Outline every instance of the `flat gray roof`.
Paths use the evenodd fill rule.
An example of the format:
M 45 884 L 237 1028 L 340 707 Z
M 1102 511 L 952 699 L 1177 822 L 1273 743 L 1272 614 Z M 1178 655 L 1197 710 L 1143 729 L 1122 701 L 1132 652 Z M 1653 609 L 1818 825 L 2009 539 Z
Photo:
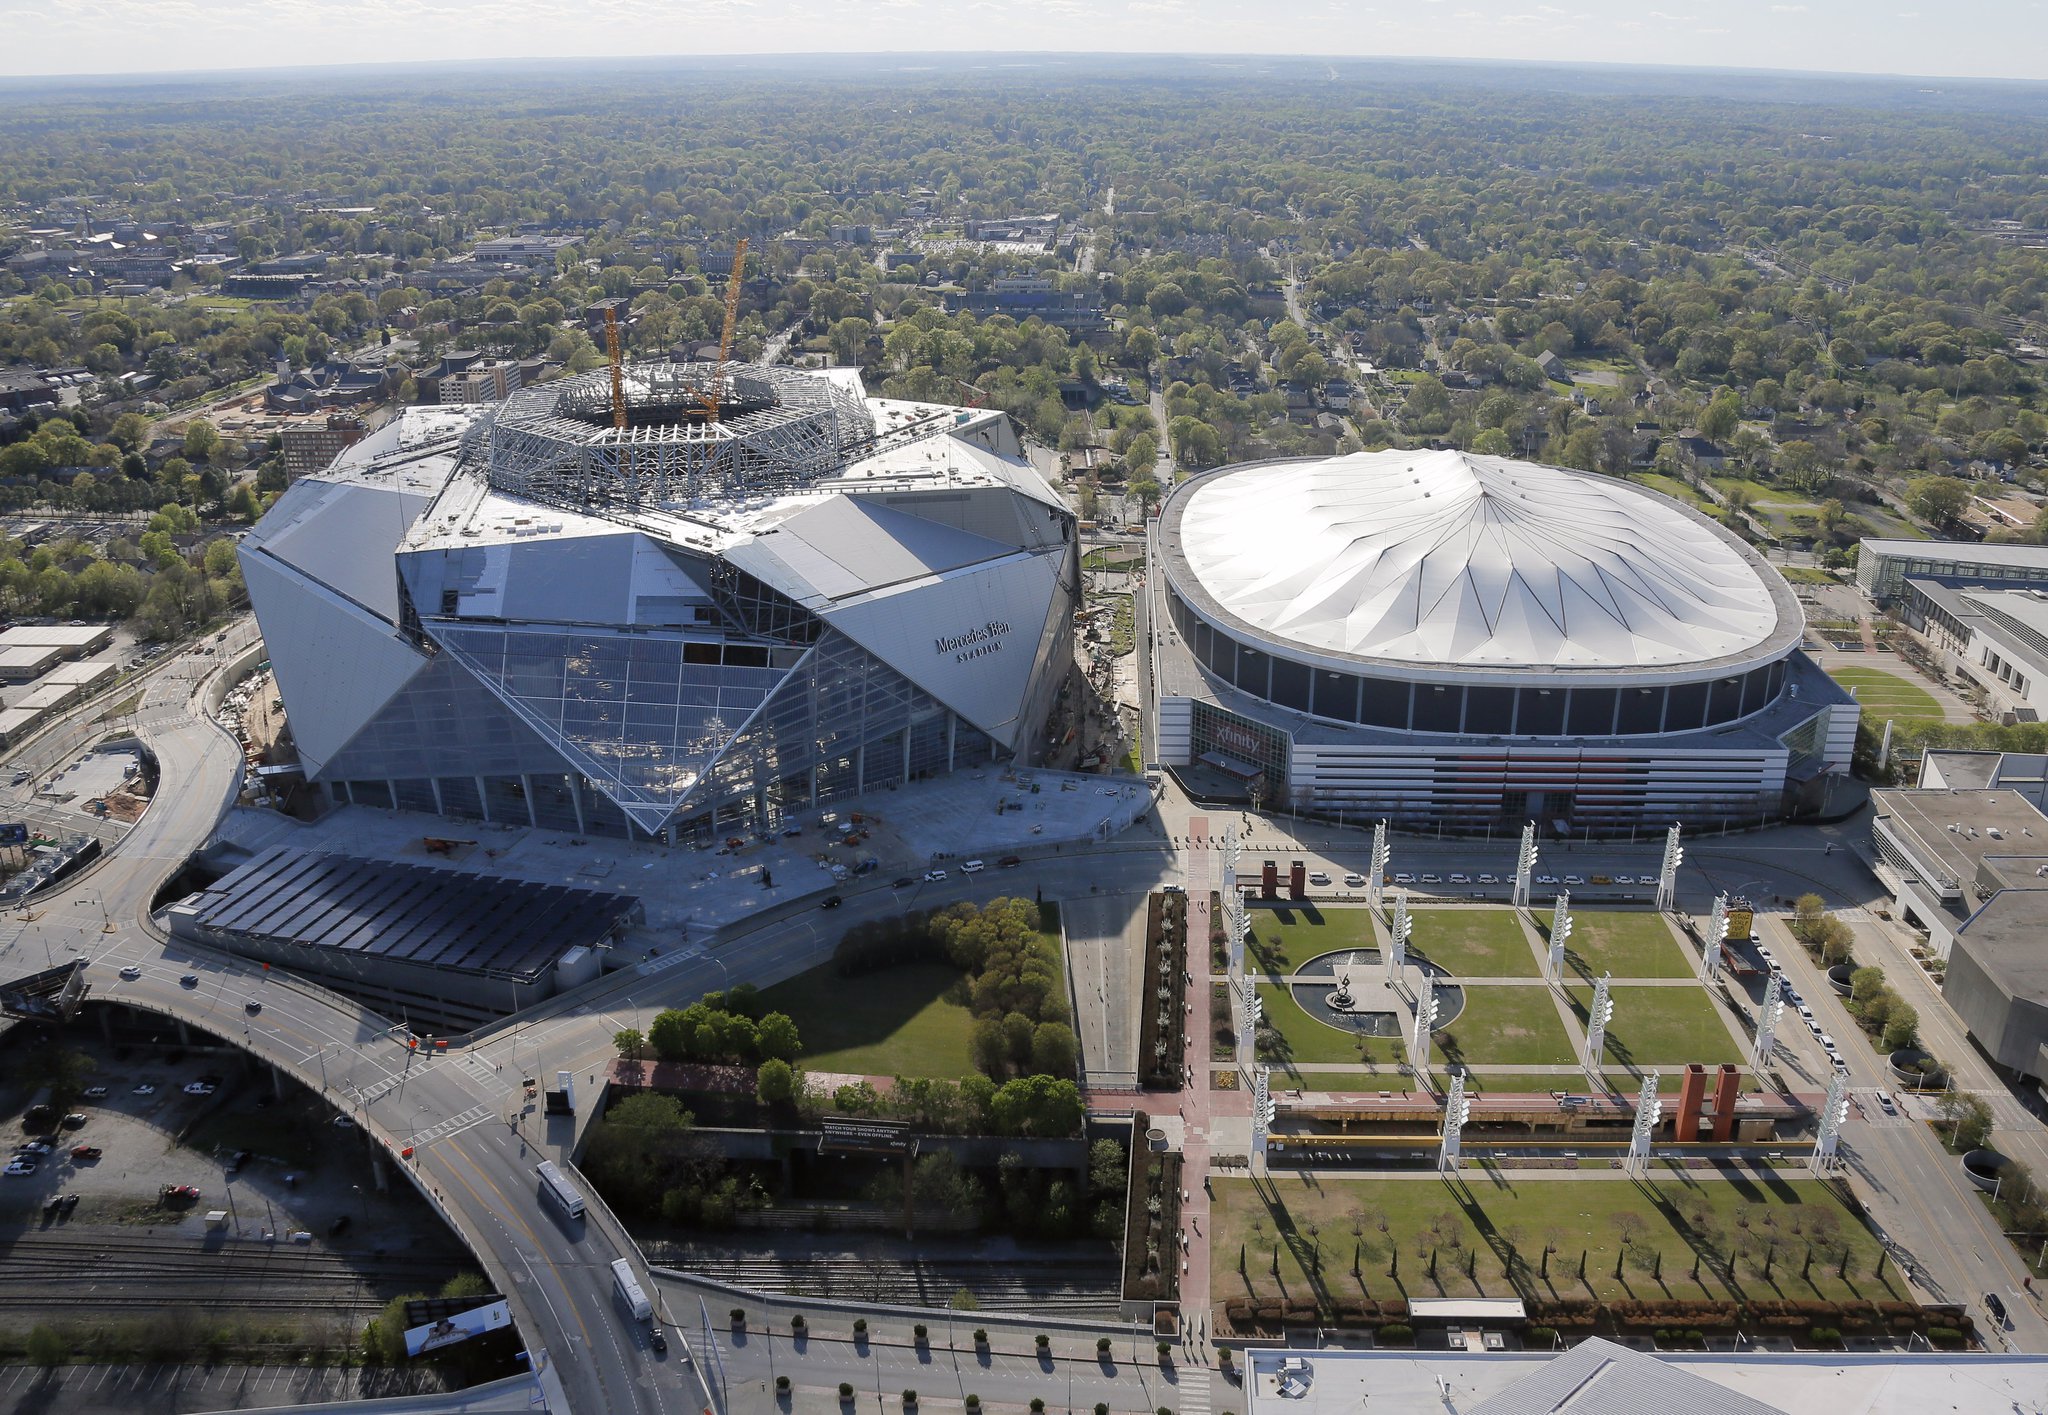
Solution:
M 458 971 L 534 979 L 574 946 L 596 946 L 623 928 L 639 910 L 635 896 L 274 846 L 191 898 L 194 922 L 203 929 L 268 942 L 281 942 Z
M 1965 951 L 1994 980 L 2007 997 L 2040 1003 L 2048 1001 L 2048 951 L 2041 943 L 2048 930 L 2048 879 L 2037 886 L 1998 889 L 1957 931 L 1954 946 Z
M 1942 541 L 1922 541 L 1898 539 L 1864 539 L 1860 545 L 1877 555 L 1955 561 L 1977 564 L 2048 569 L 2048 547 L 2033 544 Z
M 2008 788 L 1988 789 L 1895 788 L 1874 790 L 1871 794 L 1874 812 L 1924 862 L 1937 862 L 1951 879 L 1967 884 L 1976 881 L 1986 860 L 2020 861 L 2032 858 L 2048 859 L 2048 818 L 2019 792 Z

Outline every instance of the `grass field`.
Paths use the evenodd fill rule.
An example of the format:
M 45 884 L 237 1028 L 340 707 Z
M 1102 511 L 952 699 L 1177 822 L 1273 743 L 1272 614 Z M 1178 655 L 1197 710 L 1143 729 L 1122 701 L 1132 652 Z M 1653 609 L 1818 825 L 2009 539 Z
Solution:
M 1380 947 L 1369 910 L 1362 908 L 1305 909 L 1300 907 L 1250 910 L 1253 923 L 1247 958 L 1271 977 L 1285 976 L 1319 954 L 1339 949 Z
M 1293 1064 L 1361 1064 L 1357 1037 L 1326 1024 L 1302 1010 L 1284 983 L 1260 982 L 1257 989 L 1264 1007 L 1264 1024 L 1280 1037 L 1280 1046 L 1268 1060 L 1283 1067 Z M 1375 1060 L 1384 1067 L 1406 1059 L 1405 1049 L 1399 1038 L 1373 1038 L 1368 1040 Z
M 1679 978 L 1696 976 L 1697 966 L 1676 941 L 1661 915 L 1647 911 L 1600 911 L 1572 912 L 1573 930 L 1566 948 L 1566 964 L 1588 979 L 1607 971 L 1620 978 Z M 1547 939 L 1549 918 L 1539 915 L 1539 926 Z
M 1475 987 L 1465 988 L 1465 1009 L 1450 1027 L 1437 1031 L 1431 1057 L 1437 1063 L 1460 1062 L 1471 1065 L 1569 1065 L 1576 1059 L 1573 1042 L 1558 1013 L 1549 987 Z
M 1651 987 L 1620 984 L 1609 986 L 1615 1014 L 1607 1029 L 1604 1054 L 1611 1064 L 1650 1067 L 1742 1062 L 1746 1059 L 1709 995 L 1700 987 Z M 1583 1026 L 1592 992 L 1590 985 L 1569 988 L 1572 1010 Z
M 1942 722 L 1943 713 L 1937 700 L 1921 686 L 1900 675 L 1874 668 L 1849 666 L 1829 669 L 1829 676 L 1844 687 L 1853 689 L 1872 721 L 1895 720 L 1903 726 L 1919 722 Z
M 1642 485 L 1693 506 L 1701 508 L 1711 507 L 1713 503 L 1690 485 L 1677 478 L 1658 473 L 1633 473 L 1631 479 Z
M 1346 1181 L 1326 1177 L 1215 1180 L 1211 1211 L 1212 1301 L 1247 1295 L 1318 1300 L 1479 1296 L 1661 1300 L 1886 1299 L 1905 1295 L 1894 1268 L 1876 1277 L 1879 1244 L 1824 1185 L 1810 1180 L 1661 1176 L 1644 1183 L 1561 1180 L 1504 1183 L 1468 1173 L 1463 1179 Z
M 807 1070 L 889 1076 L 957 1078 L 974 1073 L 969 1044 L 973 1017 L 966 1007 L 946 996 L 964 976 L 957 968 L 919 963 L 852 978 L 843 977 L 829 964 L 764 990 L 762 998 L 767 1009 L 785 1012 L 796 1023 L 804 1049 L 800 1064 Z
M 1515 914 L 1504 909 L 1420 909 L 1413 911 L 1414 925 L 1409 947 L 1461 978 L 1510 977 L 1540 977 L 1536 956 Z

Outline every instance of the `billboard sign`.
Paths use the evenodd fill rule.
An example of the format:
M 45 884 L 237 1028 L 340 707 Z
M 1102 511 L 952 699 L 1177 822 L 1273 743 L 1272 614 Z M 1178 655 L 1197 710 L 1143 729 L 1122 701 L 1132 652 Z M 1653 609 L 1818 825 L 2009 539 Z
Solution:
M 492 1331 L 507 1328 L 511 1325 L 508 1304 L 502 1299 L 475 1308 L 443 1316 L 433 1322 L 408 1329 L 406 1333 L 406 1349 L 409 1357 L 416 1357 Z

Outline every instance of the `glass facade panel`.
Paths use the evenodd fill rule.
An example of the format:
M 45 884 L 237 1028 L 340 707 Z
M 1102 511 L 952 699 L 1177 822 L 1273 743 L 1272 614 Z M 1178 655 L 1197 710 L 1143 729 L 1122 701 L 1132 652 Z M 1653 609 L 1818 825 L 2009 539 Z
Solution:
M 466 819 L 482 819 L 482 805 L 475 777 L 437 777 L 440 795 L 441 813 Z
M 1634 691 L 1605 688 L 1575 688 L 1571 692 L 1568 714 L 1568 734 L 1575 736 L 1606 736 L 1615 732 L 1615 717 L 1620 700 L 1625 696 L 1634 697 Z M 1662 697 L 1660 690 L 1650 695 L 1649 701 L 1656 702 Z
M 1357 723 L 1360 680 L 1352 675 L 1328 672 L 1317 672 L 1314 676 L 1314 701 L 1311 711 L 1318 716 L 1344 722 Z
M 1405 729 L 1409 726 L 1411 685 L 1405 682 L 1365 677 L 1363 681 L 1363 696 L 1359 720 L 1368 725 Z
M 1672 685 L 1668 690 L 1668 704 L 1665 717 L 1664 730 L 1668 732 L 1696 730 L 1704 724 L 1709 691 L 1709 685 L 1702 683 Z
M 1739 677 L 1712 680 L 1711 693 L 1708 721 L 1712 726 L 1734 721 L 1742 713 L 1743 679 Z
M 1464 731 L 1469 734 L 1502 735 L 1513 730 L 1515 707 L 1515 690 L 1509 687 L 1474 686 L 1465 690 L 1465 706 Z
M 436 802 L 432 780 L 409 778 L 393 782 L 393 797 L 398 809 L 431 813 L 436 812 Z
M 1632 688 L 1621 690 L 1620 714 L 1616 731 L 1623 735 L 1647 734 L 1658 732 L 1661 728 L 1667 690 L 1662 687 Z
M 1523 735 L 1556 736 L 1564 732 L 1566 689 L 1534 689 L 1517 690 L 1517 715 L 1514 731 Z
M 1310 671 L 1306 665 L 1286 659 L 1276 658 L 1272 661 L 1270 700 L 1281 706 L 1303 712 L 1309 711 L 1310 703 Z
M 1462 731 L 1465 690 L 1462 686 L 1432 685 L 1417 685 L 1413 710 L 1413 727 L 1415 731 L 1454 733 Z

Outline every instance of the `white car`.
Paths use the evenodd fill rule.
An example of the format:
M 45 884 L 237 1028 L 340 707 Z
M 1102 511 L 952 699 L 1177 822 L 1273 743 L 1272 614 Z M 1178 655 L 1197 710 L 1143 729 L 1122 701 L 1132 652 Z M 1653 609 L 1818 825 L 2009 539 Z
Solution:
M 128 965 L 119 970 L 120 978 L 131 981 L 140 979 L 142 972 L 141 967 L 134 965 Z
M 1535 883 L 1540 886 L 1557 886 L 1560 882 L 1559 878 L 1553 875 L 1545 874 L 1537 877 Z
M 350 1117 L 343 1115 L 337 1115 L 331 1123 L 336 1129 L 355 1129 L 355 1123 Z
M 1835 1041 L 1830 1034 L 1823 1032 L 1818 1035 L 1825 1051 L 1833 1052 L 1837 1050 Z
M 1415 878 L 1413 874 L 1405 872 L 1397 872 L 1394 877 L 1394 883 L 1398 885 L 1407 885 L 1415 883 Z
M 195 1096 L 207 1096 L 215 1093 L 216 1087 L 205 1082 L 197 1081 L 187 1084 L 182 1088 L 185 1094 Z
M 1471 880 L 1469 876 L 1463 873 L 1454 872 L 1449 877 L 1449 882 L 1455 885 L 1470 884 Z
M 1889 1093 L 1881 1091 L 1875 1096 L 1880 1109 L 1887 1115 L 1897 1115 L 1897 1107 Z
M 1492 874 L 1482 873 L 1478 878 L 1478 882 L 1482 885 L 1496 885 L 1500 883 L 1499 878 Z
M 1774 962 L 1774 955 L 1767 946 L 1758 943 L 1755 950 L 1759 957 L 1767 963 Z
M 1318 870 L 1311 872 L 1308 876 L 1308 882 L 1313 885 L 1320 886 L 1328 886 L 1331 882 L 1331 876 L 1325 871 Z
M 947 872 L 942 869 L 933 869 L 925 871 L 923 878 L 925 882 L 944 882 L 947 878 Z
M 1567 886 L 1579 886 L 1584 884 L 1583 878 L 1576 875 L 1566 875 L 1563 882 Z
M 1366 881 L 1362 874 L 1352 872 L 1345 875 L 1344 880 L 1345 886 L 1356 888 L 1365 886 Z
M 1434 885 L 1443 883 L 1440 875 L 1430 873 L 1426 873 L 1421 876 L 1420 883 L 1424 885 Z
M 973 859 L 965 862 L 961 865 L 962 872 L 970 874 L 979 872 L 985 867 L 983 860 Z
M 15 1152 L 18 1155 L 31 1156 L 46 1156 L 52 1153 L 52 1148 L 48 1143 L 34 1141 L 18 1145 Z
M 131 1093 L 138 1096 L 150 1096 L 156 1093 L 157 1088 L 154 1084 L 144 1083 L 134 1087 Z
M 109 1093 L 108 1088 L 104 1086 L 94 1086 L 86 1089 L 83 1093 L 85 1099 L 105 1099 Z
M 35 1174 L 37 1167 L 35 1163 L 25 1160 L 16 1160 L 7 1164 L 2 1172 L 6 1175 L 12 1177 L 19 1177 Z

